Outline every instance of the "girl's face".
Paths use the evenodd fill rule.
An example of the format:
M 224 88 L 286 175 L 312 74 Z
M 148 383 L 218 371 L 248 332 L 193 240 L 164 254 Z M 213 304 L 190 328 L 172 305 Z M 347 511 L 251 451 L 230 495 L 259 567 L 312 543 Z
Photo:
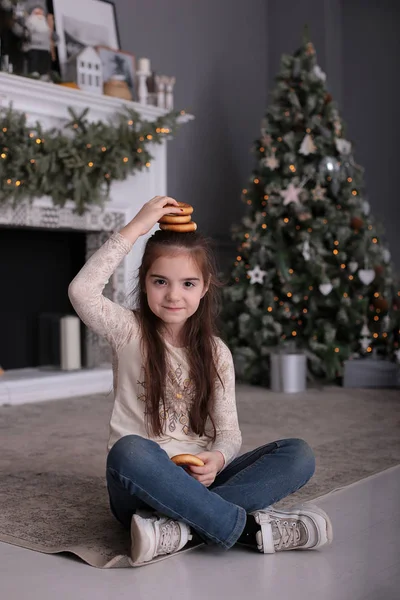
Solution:
M 151 266 L 146 276 L 145 283 L 148 304 L 153 313 L 157 316 L 166 324 L 168 329 L 174 336 L 178 335 L 186 320 L 195 313 L 198 308 L 201 299 L 206 293 L 208 288 L 205 284 L 201 271 L 195 262 L 188 253 L 183 252 L 176 255 L 159 257 Z

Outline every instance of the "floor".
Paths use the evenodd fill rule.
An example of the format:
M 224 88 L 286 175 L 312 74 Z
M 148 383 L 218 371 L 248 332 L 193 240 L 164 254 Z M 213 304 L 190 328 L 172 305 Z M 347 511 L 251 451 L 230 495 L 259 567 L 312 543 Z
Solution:
M 320 498 L 316 503 L 328 512 L 333 522 L 334 540 L 332 545 L 320 551 L 288 552 L 265 556 L 239 547 L 226 552 L 203 547 L 149 566 L 133 569 L 100 570 L 88 566 L 68 555 L 47 555 L 0 543 L 0 596 L 2 600 L 72 600 L 131 600 L 159 598 L 164 600 L 184 598 L 213 600 L 218 598 L 264 600 L 271 598 L 305 600 L 400 600 L 400 466 L 396 466 Z

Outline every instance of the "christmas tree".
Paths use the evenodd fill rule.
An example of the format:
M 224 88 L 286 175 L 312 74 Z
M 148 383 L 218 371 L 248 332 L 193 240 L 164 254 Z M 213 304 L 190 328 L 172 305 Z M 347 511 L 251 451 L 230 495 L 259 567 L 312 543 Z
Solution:
M 238 377 L 250 383 L 265 385 L 269 383 L 269 354 L 278 347 L 291 344 L 308 354 L 310 374 L 325 380 L 334 380 L 342 375 L 344 361 L 355 356 L 385 357 L 390 360 L 399 359 L 400 293 L 395 278 L 389 250 L 383 239 L 383 230 L 373 217 L 363 188 L 363 169 L 355 162 L 350 141 L 346 139 L 344 127 L 337 108 L 326 88 L 326 76 L 319 66 L 313 44 L 305 39 L 300 49 L 292 56 L 284 55 L 269 107 L 261 124 L 261 136 L 254 144 L 257 164 L 242 197 L 248 208 L 240 226 L 233 226 L 233 237 L 239 244 L 229 283 L 224 292 L 223 328 L 225 337 L 233 353 Z

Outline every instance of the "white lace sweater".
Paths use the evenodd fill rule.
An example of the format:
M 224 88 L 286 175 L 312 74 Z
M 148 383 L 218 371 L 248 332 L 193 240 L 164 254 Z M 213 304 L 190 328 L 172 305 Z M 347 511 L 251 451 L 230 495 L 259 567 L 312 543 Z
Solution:
M 207 450 L 219 450 L 225 458 L 225 468 L 237 455 L 241 446 L 241 435 L 238 423 L 235 395 L 235 376 L 231 353 L 220 338 L 216 338 L 218 353 L 216 357 L 218 371 L 224 384 L 216 383 L 216 396 L 213 417 L 217 431 L 216 441 L 212 444 L 206 436 L 199 436 L 191 431 L 189 423 L 189 411 L 192 401 L 193 389 L 189 375 L 185 348 L 175 347 L 166 342 L 169 366 L 167 375 L 165 401 L 167 409 L 161 414 L 164 435 L 154 438 L 147 433 L 145 423 L 145 397 L 143 358 L 140 346 L 140 331 L 134 312 L 115 303 L 103 296 L 103 289 L 117 267 L 132 248 L 132 244 L 117 232 L 112 235 L 94 255 L 89 259 L 69 286 L 69 297 L 78 315 L 91 330 L 107 339 L 113 350 L 114 404 L 110 424 L 109 450 L 120 437 L 130 434 L 135 434 L 155 440 L 171 457 L 182 452 L 195 454 Z M 212 431 L 209 419 L 206 429 L 207 433 Z

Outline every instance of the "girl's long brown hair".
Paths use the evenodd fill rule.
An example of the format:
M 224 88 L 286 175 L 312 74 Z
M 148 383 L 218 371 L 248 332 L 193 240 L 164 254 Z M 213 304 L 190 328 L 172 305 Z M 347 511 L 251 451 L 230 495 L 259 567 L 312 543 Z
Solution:
M 189 376 L 194 390 L 194 396 L 189 415 L 190 428 L 196 435 L 206 435 L 215 441 L 216 430 L 212 414 L 216 379 L 220 379 L 215 361 L 216 342 L 214 338 L 217 334 L 216 320 L 220 310 L 219 283 L 214 255 L 209 241 L 197 232 L 181 233 L 159 230 L 148 239 L 145 247 L 136 287 L 133 293 L 135 298 L 135 313 L 140 325 L 144 355 L 147 425 L 155 436 L 159 436 L 164 432 L 160 416 L 161 409 L 165 409 L 165 390 L 167 370 L 166 348 L 161 334 L 163 323 L 151 310 L 148 304 L 145 288 L 146 275 L 154 262 L 162 255 L 172 255 L 184 252 L 191 256 L 201 272 L 205 283 L 209 285 L 208 291 L 202 299 L 196 312 L 186 321 L 182 333 L 183 346 L 188 349 Z M 206 429 L 207 418 L 209 418 L 213 428 L 211 436 Z

